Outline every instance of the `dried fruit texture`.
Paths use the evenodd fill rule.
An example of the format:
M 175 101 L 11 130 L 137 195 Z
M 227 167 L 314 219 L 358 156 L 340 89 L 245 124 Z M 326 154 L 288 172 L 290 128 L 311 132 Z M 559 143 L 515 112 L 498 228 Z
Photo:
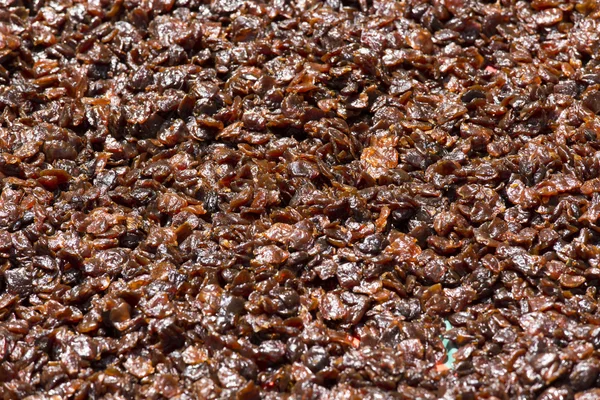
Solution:
M 597 293 L 600 276 L 600 8 L 597 1 L 341 0 L 126 0 L 37 1 L 3 0 L 0 4 L 0 398 L 5 399 L 355 399 L 597 399 L 600 395 L 600 312 Z M 445 341 L 457 346 L 452 371 L 445 367 Z

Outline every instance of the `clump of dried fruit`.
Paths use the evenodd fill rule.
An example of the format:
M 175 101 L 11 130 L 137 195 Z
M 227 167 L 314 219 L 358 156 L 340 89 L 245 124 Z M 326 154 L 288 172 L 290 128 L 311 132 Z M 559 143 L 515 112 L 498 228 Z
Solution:
M 597 289 L 600 276 L 600 142 L 599 5 L 594 1 L 541 0 L 493 3 L 462 0 L 272 0 L 39 1 L 7 0 L 0 7 L 0 391 L 2 399 L 85 398 L 193 399 L 368 398 L 596 399 L 600 382 L 600 320 Z M 457 346 L 450 372 L 444 343 Z

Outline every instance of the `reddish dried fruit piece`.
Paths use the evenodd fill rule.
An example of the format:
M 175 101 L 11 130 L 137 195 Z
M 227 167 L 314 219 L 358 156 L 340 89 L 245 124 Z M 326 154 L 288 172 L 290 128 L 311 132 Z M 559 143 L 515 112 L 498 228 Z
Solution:
M 132 358 L 127 358 L 123 365 L 127 371 L 134 376 L 139 379 L 146 377 L 154 372 L 155 369 L 152 365 L 151 361 L 142 357 L 130 357 Z
M 289 256 L 288 252 L 283 250 L 278 247 L 273 245 L 261 247 L 255 250 L 255 258 L 253 261 L 258 265 L 270 264 L 277 265 L 281 264 L 287 260 Z
M 386 173 L 387 169 L 394 168 L 398 165 L 398 153 L 395 147 L 398 138 L 386 135 L 384 136 L 373 137 L 371 146 L 363 149 L 361 156 L 361 160 L 368 173 L 373 177 L 378 178 Z
M 312 240 L 310 233 L 307 231 L 291 225 L 282 223 L 276 223 L 264 233 L 264 236 L 270 240 L 284 244 L 298 250 L 307 247 Z
M 324 318 L 328 320 L 337 320 L 344 319 L 348 312 L 345 306 L 338 295 L 333 293 L 328 293 L 321 299 L 320 306 L 320 310 Z
M 406 234 L 396 231 L 392 231 L 389 235 L 388 240 L 390 244 L 384 251 L 398 261 L 402 262 L 415 261 L 417 257 L 421 252 L 421 249 L 417 243 L 417 240 Z
M 413 49 L 421 51 L 426 54 L 430 54 L 433 52 L 434 48 L 430 32 L 425 29 L 419 28 L 410 32 L 407 36 L 407 42 Z
M 535 20 L 538 25 L 545 27 L 555 25 L 563 20 L 563 11 L 558 8 L 550 8 L 541 11 L 535 15 Z
M 72 178 L 69 173 L 61 169 L 48 169 L 40 172 L 40 178 L 38 178 L 38 182 L 39 182 L 45 187 L 52 190 L 57 188 L 60 185 L 67 183 Z
M 580 286 L 585 283 L 586 279 L 582 276 L 576 276 L 567 274 L 563 274 L 559 279 L 560 283 L 563 287 L 570 288 L 575 288 Z
M 157 208 L 162 212 L 170 214 L 174 214 L 178 212 L 188 205 L 187 201 L 179 195 L 172 193 L 166 193 L 160 195 L 157 199 Z

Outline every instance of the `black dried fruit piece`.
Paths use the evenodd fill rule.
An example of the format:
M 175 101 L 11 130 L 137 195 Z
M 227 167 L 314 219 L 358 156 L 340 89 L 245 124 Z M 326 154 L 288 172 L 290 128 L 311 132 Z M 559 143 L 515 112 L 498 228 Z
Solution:
M 11 269 L 5 272 L 4 276 L 6 291 L 11 294 L 15 294 L 23 296 L 27 296 L 33 292 L 33 280 L 30 271 L 23 267 Z

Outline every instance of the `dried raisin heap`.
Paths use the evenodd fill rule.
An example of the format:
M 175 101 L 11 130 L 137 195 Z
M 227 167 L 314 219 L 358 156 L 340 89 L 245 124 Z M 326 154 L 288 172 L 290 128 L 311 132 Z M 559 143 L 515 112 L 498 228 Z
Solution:
M 0 0 L 0 400 L 77 399 L 396 399 L 591 400 L 600 398 L 600 93 L 600 5 L 595 0 L 429 0 Z M 448 366 L 447 342 L 457 349 Z

